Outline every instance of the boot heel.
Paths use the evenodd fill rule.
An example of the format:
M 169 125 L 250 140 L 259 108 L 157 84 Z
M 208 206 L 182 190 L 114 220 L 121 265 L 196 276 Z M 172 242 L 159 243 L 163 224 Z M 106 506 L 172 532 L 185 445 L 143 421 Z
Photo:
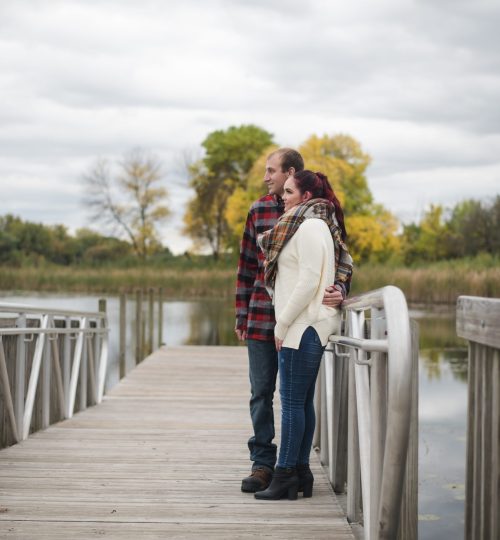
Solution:
M 299 486 L 295 485 L 288 488 L 288 500 L 297 500 L 298 496 L 298 487 Z
M 313 487 L 313 480 L 310 480 L 312 481 L 303 484 L 303 496 L 304 498 L 308 498 L 312 497 Z

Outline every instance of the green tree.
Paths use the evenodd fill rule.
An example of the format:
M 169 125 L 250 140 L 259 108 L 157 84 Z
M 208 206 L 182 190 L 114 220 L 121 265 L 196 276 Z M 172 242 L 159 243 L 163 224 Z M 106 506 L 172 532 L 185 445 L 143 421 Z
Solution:
M 75 258 L 76 262 L 93 265 L 122 262 L 133 255 L 133 248 L 129 242 L 112 237 L 105 237 L 89 229 L 84 228 L 76 231 L 74 242 L 75 248 Z
M 168 194 L 166 188 L 161 186 L 162 177 L 161 162 L 155 157 L 147 154 L 142 150 L 137 149 L 129 153 L 119 165 L 120 173 L 112 175 L 109 164 L 104 160 L 98 160 L 88 173 L 83 176 L 86 190 L 84 204 L 90 211 L 92 220 L 99 222 L 108 227 L 114 232 L 126 237 L 130 241 L 137 256 L 144 260 L 151 254 L 162 247 L 157 227 L 170 216 L 170 211 L 165 202 Z
M 208 246 L 211 250 L 214 259 L 218 259 L 222 250 L 230 246 L 234 237 L 227 221 L 228 200 L 237 188 L 246 189 L 249 173 L 254 163 L 264 150 L 272 144 L 272 134 L 254 125 L 243 125 L 238 127 L 233 126 L 225 130 L 218 130 L 209 134 L 202 144 L 205 151 L 204 157 L 189 167 L 190 186 L 194 189 L 194 197 L 189 201 L 184 220 L 184 232 L 192 238 L 196 249 Z
M 424 261 L 435 261 L 445 258 L 446 254 L 446 249 L 447 227 L 443 218 L 443 207 L 439 205 L 431 205 L 419 224 L 413 224 L 405 225 L 403 231 L 402 240 L 405 262 L 410 264 L 415 262 Z

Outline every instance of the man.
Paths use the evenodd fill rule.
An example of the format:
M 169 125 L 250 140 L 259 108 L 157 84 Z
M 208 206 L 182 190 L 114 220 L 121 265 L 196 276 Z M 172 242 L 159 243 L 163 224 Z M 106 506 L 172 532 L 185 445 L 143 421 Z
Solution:
M 276 460 L 277 446 L 272 442 L 275 436 L 273 402 L 278 366 L 278 356 L 275 346 L 274 334 L 275 320 L 272 302 L 264 286 L 264 257 L 257 245 L 257 235 L 272 228 L 284 211 L 282 197 L 285 180 L 289 177 L 305 168 L 301 154 L 291 148 L 280 148 L 268 156 L 264 181 L 268 189 L 268 194 L 257 200 L 250 208 L 241 244 L 237 281 L 236 298 L 236 324 L 235 331 L 239 340 L 247 340 L 249 360 L 249 373 L 251 388 L 250 411 L 254 432 L 248 441 L 251 460 L 253 464 L 250 476 L 243 479 L 241 489 L 245 492 L 253 492 L 265 490 L 271 481 Z M 344 277 L 342 281 L 336 278 L 335 285 L 326 289 L 323 303 L 331 307 L 337 307 L 348 293 L 351 275 L 349 268 L 346 280 L 344 267 Z

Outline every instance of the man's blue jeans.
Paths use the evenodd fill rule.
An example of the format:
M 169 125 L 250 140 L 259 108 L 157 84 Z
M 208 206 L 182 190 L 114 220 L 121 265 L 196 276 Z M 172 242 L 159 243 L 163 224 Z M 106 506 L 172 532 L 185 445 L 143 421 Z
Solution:
M 278 466 L 284 468 L 295 467 L 299 464 L 308 464 L 311 449 L 315 426 L 314 396 L 316 380 L 324 349 L 317 333 L 313 327 L 308 327 L 303 334 L 298 350 L 284 347 L 280 350 L 279 357 L 280 390 L 282 413 L 281 428 L 281 441 Z
M 278 369 L 278 354 L 276 350 L 274 341 L 264 341 L 247 339 L 249 362 L 249 373 L 251 388 L 250 411 L 253 426 L 254 434 L 248 441 L 248 445 L 250 452 L 250 458 L 254 463 L 254 467 L 263 466 L 273 470 L 276 462 L 277 446 L 272 442 L 275 435 L 273 401 Z

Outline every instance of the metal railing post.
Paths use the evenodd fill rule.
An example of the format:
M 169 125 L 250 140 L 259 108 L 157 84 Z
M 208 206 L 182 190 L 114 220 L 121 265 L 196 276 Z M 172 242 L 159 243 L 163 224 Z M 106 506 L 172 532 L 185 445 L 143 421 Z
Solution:
M 14 402 L 15 414 L 17 425 L 17 432 L 20 436 L 24 431 L 23 421 L 24 417 L 25 399 L 26 369 L 26 354 L 25 335 L 20 334 L 17 339 L 16 365 L 15 368 L 15 381 Z M 24 313 L 21 313 L 17 319 L 16 326 L 22 328 L 26 327 L 26 317 Z
M 108 344 L 108 330 L 104 304 L 100 304 L 101 312 L 91 312 L 50 309 L 19 304 L 0 303 L 0 314 L 15 314 L 13 326 L 0 326 L 0 396 L 13 437 L 2 437 L 1 446 L 8 444 L 12 441 L 18 442 L 27 438 L 30 432 L 48 427 L 52 422 L 72 416 L 75 408 L 76 393 L 79 388 L 79 408 L 82 409 L 102 399 L 107 366 Z M 9 347 L 4 349 L 4 339 L 7 335 L 16 339 L 9 342 Z M 59 338 L 64 335 L 61 357 Z M 91 395 L 87 396 L 87 380 L 90 385 Z M 29 378 L 26 393 L 25 388 L 27 374 Z M 16 348 L 11 346 L 13 341 L 18 344 Z M 14 367 L 11 374 L 8 366 Z M 16 418 L 16 409 L 21 418 Z M 32 369 L 27 373 L 28 365 Z M 34 342 L 29 347 L 27 342 Z M 74 348 L 71 343 L 76 340 Z
M 347 438 L 347 517 L 350 522 L 363 522 L 364 540 L 396 539 L 399 530 L 401 539 L 415 540 L 417 531 L 416 500 L 417 482 L 415 448 L 418 442 L 414 432 L 418 427 L 416 408 L 418 389 L 418 342 L 416 352 L 412 354 L 412 346 L 417 338 L 411 338 L 409 317 L 405 299 L 401 291 L 395 287 L 390 286 L 346 300 L 341 307 L 347 320 L 341 334 L 330 336 L 329 351 L 334 344 L 333 394 L 321 399 L 321 427 L 319 439 L 322 464 L 328 461 L 330 481 L 336 491 L 342 491 L 345 483 L 345 463 L 342 459 Z M 337 347 L 344 347 L 349 351 L 348 376 L 342 368 L 342 358 L 347 355 Z M 328 411 L 328 420 L 324 426 L 323 411 Z M 347 426 L 345 422 L 345 405 L 347 401 Z M 365 315 L 369 311 L 372 318 L 365 321 Z M 326 382 L 321 381 L 322 388 L 328 388 Z M 322 376 L 330 377 L 324 369 Z M 413 444 L 409 450 L 409 439 Z

